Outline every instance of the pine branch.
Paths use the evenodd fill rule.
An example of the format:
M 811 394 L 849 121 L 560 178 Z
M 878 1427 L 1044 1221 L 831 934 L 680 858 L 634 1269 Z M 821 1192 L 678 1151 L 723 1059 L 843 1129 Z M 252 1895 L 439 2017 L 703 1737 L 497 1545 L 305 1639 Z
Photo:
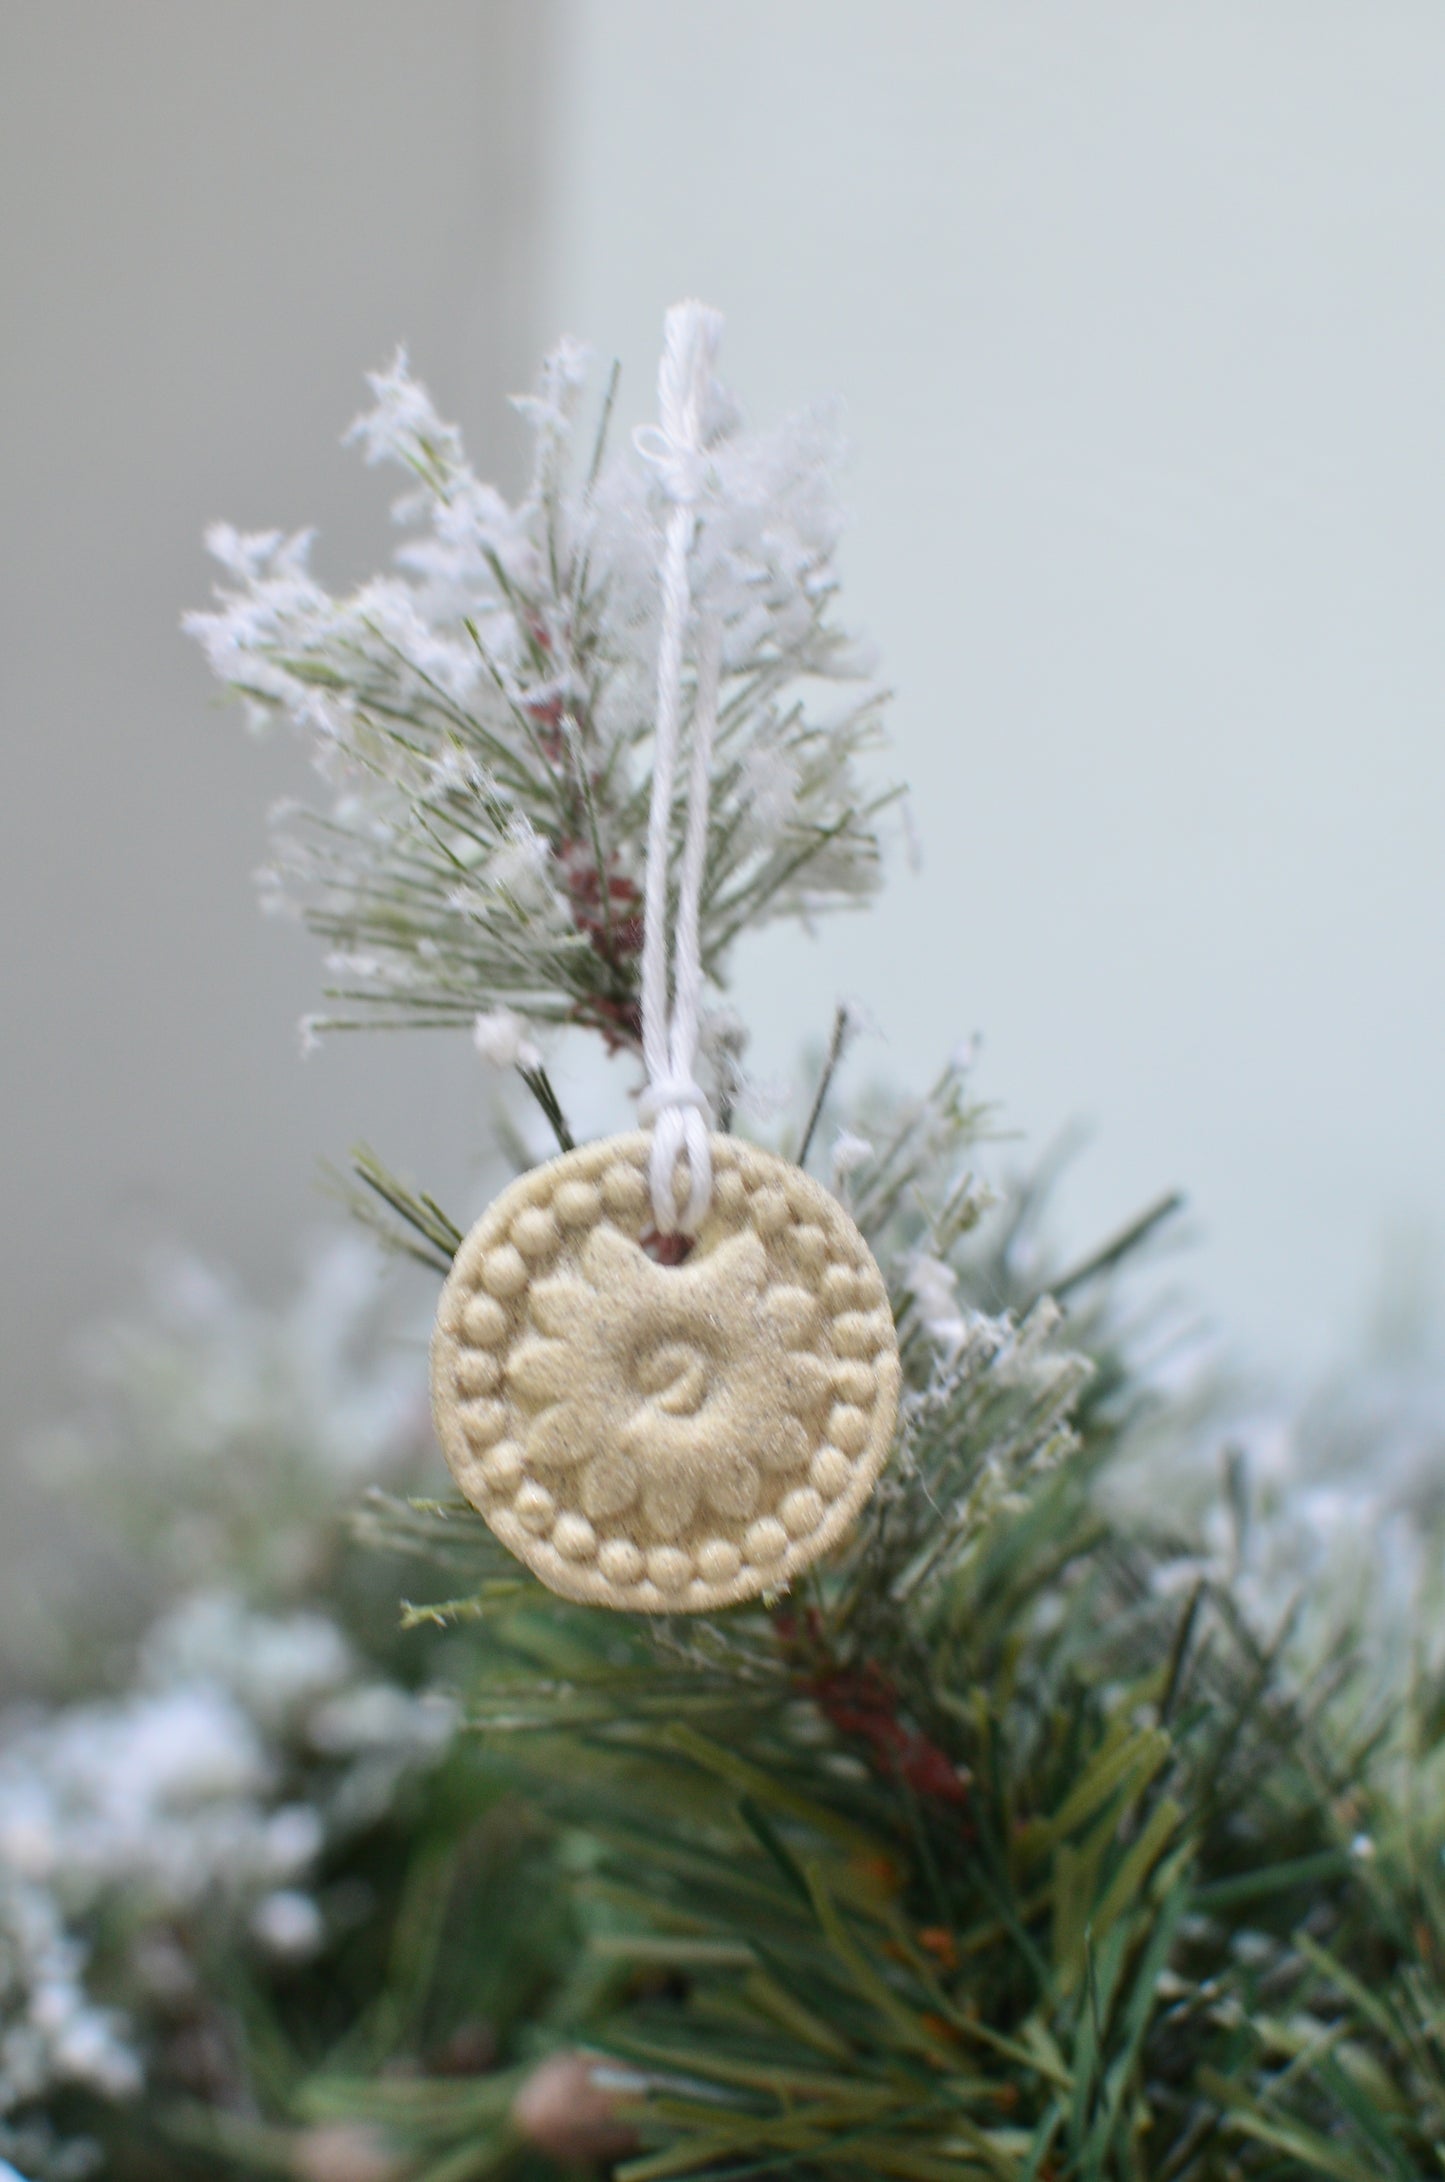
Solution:
M 1046 1290 L 1058 1300 L 1115 1270 L 1122 1261 L 1133 1254 L 1184 1207 L 1186 1200 L 1182 1193 L 1175 1191 L 1161 1196 L 1116 1235 L 1058 1278 L 1048 1283 Z
M 851 1027 L 851 1020 L 847 1006 L 840 1002 L 836 1008 L 828 1045 L 818 1084 L 799 1143 L 796 1159 L 798 1167 L 805 1167 L 814 1136 L 821 1118 L 833 1079 L 841 1062 Z
M 352 1153 L 351 1172 L 363 1187 L 358 1191 L 346 1176 L 325 1169 L 340 1200 L 389 1248 L 445 1275 L 464 1235 L 429 1195 L 417 1192 L 392 1174 L 369 1147 L 361 1146 Z
M 518 1066 L 518 1074 L 537 1103 L 554 1134 L 561 1152 L 565 1153 L 575 1149 L 575 1141 L 569 1129 L 555 1092 L 545 1068 Z

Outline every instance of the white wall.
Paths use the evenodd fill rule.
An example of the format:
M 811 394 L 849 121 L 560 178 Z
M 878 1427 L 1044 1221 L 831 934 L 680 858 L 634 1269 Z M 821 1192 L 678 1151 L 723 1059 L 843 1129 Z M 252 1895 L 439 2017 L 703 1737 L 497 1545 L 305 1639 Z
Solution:
M 985 1032 L 984 1084 L 1037 1146 L 1073 1115 L 1098 1125 L 1066 1208 L 1081 1239 L 1175 1181 L 1189 1187 L 1202 1233 L 1195 1283 L 1254 1351 L 1313 1362 L 1353 1341 L 1392 1221 L 1439 1223 L 1445 1206 L 1442 551 L 1445 547 L 1445 15 L 1422 4 L 1018 5 L 1016 0 L 729 0 L 573 0 L 563 42 L 548 318 L 624 358 L 631 417 L 644 412 L 662 307 L 697 292 L 730 313 L 725 360 L 749 411 L 763 419 L 821 389 L 846 394 L 857 448 L 850 595 L 896 681 L 898 761 L 914 783 L 928 864 L 872 923 L 753 953 L 744 984 L 767 1066 L 788 1062 L 802 1021 L 821 1027 L 837 988 L 861 994 L 887 1029 L 890 1066 L 916 1079 L 964 1032 Z
M 248 875 L 264 854 L 266 806 L 303 777 L 291 752 L 251 745 L 177 624 L 210 584 L 199 536 L 207 520 L 322 526 L 320 565 L 334 582 L 366 574 L 388 547 L 387 486 L 338 441 L 366 394 L 362 375 L 405 337 L 441 401 L 464 418 L 480 460 L 506 468 L 520 457 L 502 395 L 528 378 L 539 335 L 530 311 L 539 192 L 543 54 L 553 9 L 542 0 L 216 0 L 48 0 L 0 10 L 0 733 L 0 1192 L 0 1421 L 8 1427 L 58 1407 L 74 1340 L 133 1287 L 136 1248 L 176 1234 L 270 1287 L 288 1274 L 300 1229 L 321 1219 L 316 1164 L 363 1135 L 453 1189 L 478 1130 L 476 1061 L 441 1044 L 355 1040 L 299 1064 L 295 1023 L 318 993 L 318 952 L 300 932 L 258 920 Z

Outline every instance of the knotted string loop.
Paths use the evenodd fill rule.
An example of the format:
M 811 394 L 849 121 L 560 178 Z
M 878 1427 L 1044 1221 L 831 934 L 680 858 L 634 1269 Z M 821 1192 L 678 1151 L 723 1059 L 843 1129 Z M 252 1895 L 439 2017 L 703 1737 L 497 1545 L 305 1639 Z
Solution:
M 700 898 L 706 852 L 711 758 L 720 667 L 720 635 L 715 626 L 704 627 L 698 641 L 687 814 L 672 941 L 671 1010 L 669 1015 L 667 904 L 673 789 L 679 743 L 683 657 L 692 604 L 688 563 L 706 471 L 703 420 L 722 323 L 721 315 L 693 301 L 668 311 L 658 382 L 660 422 L 635 434 L 637 448 L 656 473 L 670 503 L 660 571 L 661 603 L 653 774 L 647 843 L 641 983 L 642 1044 L 647 1080 L 639 1115 L 653 1131 L 649 1178 L 655 1224 L 660 1233 L 693 1232 L 707 1212 L 712 1186 L 708 1101 L 695 1079 L 702 987 L 699 933 Z M 685 1157 L 689 1192 L 680 1216 L 676 1201 L 676 1170 Z
M 706 1115 L 710 1112 L 710 1102 L 706 1093 L 694 1080 L 684 1075 L 668 1075 L 642 1093 L 638 1102 L 639 1115 L 645 1125 L 651 1126 L 667 1108 L 692 1107 Z
M 675 505 L 694 508 L 702 496 L 705 481 L 706 461 L 701 451 L 680 445 L 673 441 L 661 426 L 643 425 L 634 430 L 633 439 L 637 451 L 653 470 L 666 496 Z

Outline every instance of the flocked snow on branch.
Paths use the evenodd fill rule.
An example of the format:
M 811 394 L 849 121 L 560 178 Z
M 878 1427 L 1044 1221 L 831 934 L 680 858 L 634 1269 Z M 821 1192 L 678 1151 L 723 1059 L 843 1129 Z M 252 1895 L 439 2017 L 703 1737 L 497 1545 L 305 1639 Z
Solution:
M 655 688 L 657 544 L 667 510 L 653 471 L 632 445 L 607 453 L 611 387 L 581 447 L 577 427 L 588 375 L 587 352 L 566 342 L 545 363 L 536 394 L 519 402 L 536 440 L 531 485 L 516 507 L 472 473 L 456 429 L 440 420 L 402 355 L 370 381 L 376 404 L 350 431 L 368 461 L 398 464 L 411 480 L 394 511 L 406 534 L 391 572 L 336 598 L 311 573 L 311 534 L 243 534 L 216 524 L 207 539 L 224 572 L 213 610 L 186 617 L 220 679 L 242 695 L 257 726 L 284 717 L 309 737 L 331 797 L 326 808 L 279 810 L 267 891 L 302 914 L 329 946 L 329 1011 L 316 1028 L 367 1022 L 457 1025 L 505 1008 L 504 1022 L 594 1027 L 613 1044 L 636 1045 L 642 919 L 641 869 Z M 743 928 L 863 903 L 880 882 L 880 819 L 891 798 L 861 778 L 857 760 L 875 743 L 883 700 L 861 651 L 832 618 L 841 511 L 831 482 L 841 451 L 835 418 L 812 410 L 771 433 L 746 433 L 728 397 L 714 388 L 694 564 L 694 608 L 722 628 L 722 684 L 702 914 L 702 962 L 714 988 L 725 982 L 731 944 Z

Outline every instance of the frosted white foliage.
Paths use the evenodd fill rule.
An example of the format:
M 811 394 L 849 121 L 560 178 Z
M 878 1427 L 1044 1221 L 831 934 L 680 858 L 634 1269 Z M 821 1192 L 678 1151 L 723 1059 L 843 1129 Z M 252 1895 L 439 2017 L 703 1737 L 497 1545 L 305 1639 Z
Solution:
M 830 1162 L 835 1186 L 845 1183 L 847 1178 L 864 1166 L 875 1156 L 874 1147 L 868 1139 L 852 1131 L 844 1129 L 837 1132 L 831 1149 Z
M 289 1732 L 298 1720 L 352 1682 L 357 1668 L 348 1640 L 328 1615 L 310 1610 L 283 1615 L 256 1613 L 231 1593 L 203 1594 L 162 1619 L 149 1633 L 140 1651 L 140 1675 L 146 1684 L 164 1689 L 203 1687 L 221 1692 L 269 1737 Z
M 343 1234 L 313 1248 L 294 1299 L 282 1311 L 262 1309 L 225 1276 L 192 1255 L 171 1251 L 152 1261 L 142 1307 L 93 1335 L 84 1361 L 93 1391 L 92 1413 L 80 1423 L 40 1436 L 29 1451 L 36 1477 L 104 1524 L 110 1550 L 121 1545 L 146 1564 L 150 1608 L 213 1579 L 277 1597 L 290 1594 L 312 1577 L 318 1534 L 363 1488 L 416 1475 L 433 1446 L 415 1342 L 387 1319 L 382 1258 L 362 1236 Z M 0 1599 L 0 1640 L 17 1619 L 23 1601 Z
M 1201 1580 L 1227 1587 L 1264 1642 L 1289 1625 L 1293 1652 L 1310 1668 L 1350 1630 L 1381 1686 L 1401 1686 L 1425 1667 L 1435 1674 L 1445 1669 L 1442 1572 L 1445 1568 L 1445 1409 L 1438 1365 L 1423 1356 L 1376 1357 L 1303 1400 L 1258 1397 L 1222 1420 L 1213 1420 L 1189 1459 L 1172 1461 L 1171 1516 L 1198 1540 L 1163 1568 L 1158 1582 L 1184 1591 Z M 1142 1461 L 1122 1473 L 1117 1488 L 1127 1502 L 1151 1504 L 1157 1491 L 1157 1458 L 1147 1445 Z M 1228 1471 L 1229 1491 L 1218 1492 L 1221 1465 Z
M 510 1008 L 500 1007 L 477 1016 L 473 1026 L 473 1041 L 479 1054 L 494 1067 L 536 1069 L 541 1063 L 541 1051 L 528 1036 L 522 1019 Z
M 82 2084 L 109 2097 L 128 2097 L 139 2089 L 143 2075 L 123 2018 L 115 2011 L 93 2004 L 84 1988 L 85 1949 L 66 1929 L 52 1894 L 9 1871 L 0 1862 L 0 2117 L 10 2116 L 67 2083 Z
M 658 556 L 666 505 L 655 471 L 631 445 L 606 452 L 605 415 L 578 441 L 590 376 L 588 352 L 566 341 L 545 362 L 536 392 L 518 403 L 535 436 L 531 484 L 515 506 L 473 473 L 456 428 L 442 420 L 402 354 L 370 379 L 373 404 L 349 433 L 368 461 L 402 468 L 410 484 L 395 510 L 405 534 L 391 571 L 337 597 L 312 572 L 312 535 L 211 528 L 206 541 L 222 572 L 213 608 L 186 617 L 217 675 L 242 697 L 256 726 L 283 718 L 307 736 L 328 794 L 323 807 L 280 814 L 264 896 L 294 903 L 328 945 L 328 1023 L 405 1020 L 442 1025 L 579 1023 L 626 1047 L 637 1043 L 642 864 L 656 676 Z M 715 986 L 725 979 L 731 943 L 744 926 L 863 902 L 879 884 L 881 795 L 863 780 L 856 760 L 877 740 L 882 699 L 865 656 L 834 621 L 840 440 L 834 414 L 816 409 L 770 432 L 746 432 L 729 397 L 713 389 L 692 570 L 694 610 L 721 629 L 723 675 L 702 916 L 703 967 Z M 821 693 L 850 684 L 848 702 L 819 710 Z M 693 692 L 690 640 L 685 708 Z
M 317 1951 L 324 1938 L 324 1923 L 320 1909 L 312 1897 L 294 1888 L 284 1888 L 268 1893 L 257 1903 L 250 1920 L 252 1934 L 269 1953 L 288 1960 L 304 1959 Z
M 304 1450 L 309 1467 L 348 1486 L 385 1476 L 412 1449 L 421 1423 L 412 1362 L 382 1330 L 384 1266 L 363 1238 L 341 1233 L 317 1245 L 308 1257 L 297 1294 L 285 1312 L 268 1311 L 249 1302 L 227 1276 L 194 1255 L 172 1250 L 152 1260 L 144 1309 L 131 1319 L 115 1321 L 92 1343 L 91 1364 L 105 1385 L 111 1414 L 145 1414 L 150 1432 L 161 1422 L 165 1438 L 188 1465 L 213 1466 L 231 1461 L 237 1441 L 281 1440 Z
M 68 1927 L 52 1892 L 8 1868 L 0 1857 L 0 2146 L 26 2160 L 26 2174 L 41 2182 L 80 2182 L 97 2171 L 99 2153 L 87 2139 L 57 2136 L 48 2117 L 49 2104 L 77 2087 L 110 2099 L 129 2099 L 142 2088 L 143 2067 L 133 2028 L 121 2011 L 97 2002 L 86 1989 L 87 1947 Z M 0 2182 L 21 2176 L 20 2170 L 0 2156 Z
M 363 1481 L 414 1478 L 424 1435 L 415 1382 L 417 1353 L 382 1316 L 375 1254 L 350 1238 L 318 1251 L 289 1310 L 263 1312 L 197 1260 L 171 1256 L 155 1268 L 147 1308 L 99 1336 L 89 1358 L 105 1402 L 106 1423 L 44 1443 L 45 1472 L 86 1508 L 114 1481 L 117 1510 L 133 1520 L 136 1573 L 152 1603 L 120 1693 L 0 1714 L 0 2153 L 13 2152 L 39 2182 L 71 2182 L 91 2171 L 86 2144 L 53 2136 L 47 2104 L 69 2082 L 118 2098 L 136 2090 L 156 2032 L 145 1996 L 197 1989 L 193 1941 L 295 1963 L 328 1944 L 323 1859 L 390 1811 L 403 1788 L 445 1759 L 458 1724 L 449 1699 L 401 1687 L 343 1629 L 327 1585 L 337 1563 L 343 1513 Z M 183 1563 L 198 1589 L 166 1603 Z M 137 2011 L 131 2023 L 108 2004 L 120 1991 Z
M 280 1617 L 255 1613 L 232 1597 L 209 1595 L 189 1602 L 156 1625 L 143 1648 L 137 1687 L 119 1699 L 74 1705 L 12 1723 L 0 1736 L 0 1869 L 53 1889 L 71 1914 L 90 1914 L 112 1891 L 158 1912 L 192 1909 L 214 1899 L 259 1897 L 308 1875 L 331 1832 L 348 1829 L 357 1808 L 376 1809 L 378 1776 L 391 1788 L 404 1769 L 434 1759 L 450 1740 L 454 1719 L 443 1700 L 420 1698 L 368 1675 L 337 1626 L 318 1612 Z M 364 1732 L 337 1730 L 348 1706 L 364 1716 Z
M 87 1995 L 87 1934 L 119 1915 L 138 1933 L 200 1918 L 245 1933 L 267 1954 L 293 1960 L 313 1954 L 326 1940 L 324 1913 L 309 1888 L 324 1850 L 384 1814 L 403 1779 L 437 1762 L 451 1742 L 457 1720 L 447 1699 L 413 1694 L 371 1673 L 334 1622 L 317 1611 L 281 1616 L 258 1613 L 230 1595 L 200 1595 L 158 1621 L 142 1648 L 135 1685 L 125 1695 L 0 1720 L 0 2115 L 43 2099 L 56 2084 L 75 2079 L 112 2098 L 140 2088 L 142 2064 L 119 2016 Z
M 954 1269 L 926 1252 L 920 1252 L 907 1270 L 907 1284 L 920 1322 L 929 1339 L 947 1360 L 953 1358 L 963 1346 L 968 1334 L 968 1317 L 957 1296 L 958 1276 Z

